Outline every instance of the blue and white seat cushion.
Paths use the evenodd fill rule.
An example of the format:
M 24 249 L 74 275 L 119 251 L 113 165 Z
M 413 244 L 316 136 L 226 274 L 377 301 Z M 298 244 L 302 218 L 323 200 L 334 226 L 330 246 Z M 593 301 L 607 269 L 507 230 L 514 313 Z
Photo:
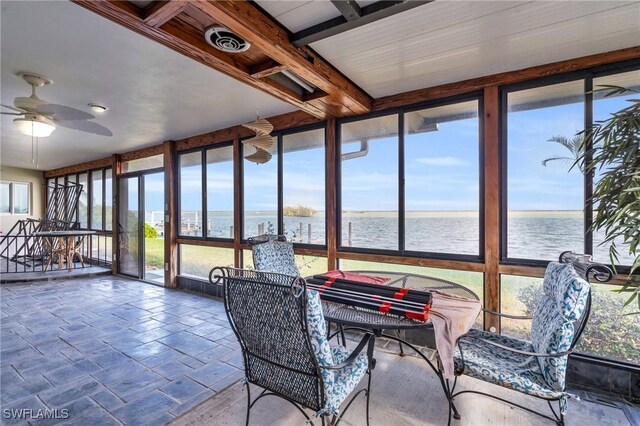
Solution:
M 590 287 L 589 283 L 578 275 L 570 264 L 553 262 L 547 267 L 543 283 L 543 295 L 534 312 L 531 328 L 531 341 L 535 352 L 542 353 L 557 353 L 570 350 L 575 335 L 574 322 L 585 313 Z M 543 375 L 550 388 L 557 390 L 565 390 L 565 379 L 568 356 L 561 357 L 537 357 Z
M 264 243 L 258 244 L 252 247 L 254 266 L 257 271 L 272 272 L 292 276 L 299 276 L 300 274 L 295 262 L 295 257 L 292 243 L 278 241 L 276 240 L 270 240 Z
M 324 385 L 325 405 L 321 413 L 331 415 L 336 413 L 342 403 L 361 381 L 368 369 L 368 359 L 366 353 L 360 353 L 351 364 L 337 370 L 321 369 Z M 308 289 L 307 325 L 313 350 L 320 366 L 332 366 L 343 362 L 350 354 L 349 350 L 341 346 L 331 346 L 326 338 L 327 330 L 319 294 L 315 291 Z
M 483 341 L 483 339 L 522 351 L 534 352 L 532 344 L 529 342 L 472 328 L 467 335 L 460 341 L 464 357 L 464 374 L 517 391 L 545 398 L 553 399 L 562 397 L 564 393 L 551 388 L 545 380 L 536 357 L 525 355 L 499 348 Z M 454 356 L 455 367 L 458 372 L 462 367 L 462 361 L 458 348 Z
M 526 352 L 546 354 L 564 352 L 570 349 L 575 335 L 574 322 L 585 313 L 589 291 L 589 283 L 580 277 L 569 263 L 550 263 L 546 271 L 543 286 L 543 295 L 533 314 L 530 342 L 475 329 L 472 330 L 460 340 L 464 363 L 457 348 L 454 358 L 456 370 L 473 377 L 518 391 L 548 399 L 560 399 L 562 414 L 566 412 L 565 376 L 568 356 L 556 357 L 539 357 L 520 354 L 494 346 L 487 341 Z

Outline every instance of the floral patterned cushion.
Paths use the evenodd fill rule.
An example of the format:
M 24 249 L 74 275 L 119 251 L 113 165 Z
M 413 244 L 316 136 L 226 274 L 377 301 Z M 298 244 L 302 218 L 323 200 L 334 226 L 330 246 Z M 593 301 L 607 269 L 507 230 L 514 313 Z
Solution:
M 291 276 L 299 276 L 300 274 L 295 262 L 295 258 L 292 243 L 283 242 L 274 240 L 256 245 L 252 247 L 254 266 L 256 270 L 283 274 Z
M 321 369 L 324 383 L 325 405 L 322 413 L 329 414 L 335 414 L 342 403 L 358 384 L 364 376 L 368 368 L 368 359 L 366 353 L 361 353 L 352 364 L 338 370 Z M 307 313 L 307 324 L 313 349 L 320 366 L 331 366 L 343 362 L 350 354 L 349 350 L 341 346 L 330 346 L 327 337 L 327 330 L 322 309 L 321 301 L 318 292 L 310 290 L 306 292 L 308 296 Z
M 528 394 L 546 398 L 563 398 L 565 393 L 550 387 L 543 376 L 540 366 L 535 357 L 520 354 L 493 346 L 479 339 L 485 339 L 515 349 L 532 352 L 533 348 L 530 342 L 525 341 L 476 329 L 472 329 L 461 339 L 460 344 L 464 358 L 464 374 L 511 389 Z M 454 358 L 456 371 L 460 371 L 463 367 L 459 349 L 457 349 Z
M 559 310 L 565 319 L 574 321 L 581 317 L 585 310 L 590 288 L 589 284 L 584 278 L 580 276 L 570 264 L 564 263 L 552 262 L 548 265 L 543 282 L 543 292 L 556 302 Z
M 543 284 L 543 295 L 533 314 L 531 333 L 531 339 L 534 352 L 545 353 L 561 352 L 569 350 L 573 341 L 575 334 L 574 322 L 584 314 L 589 293 L 589 283 L 580 277 L 570 264 L 553 262 L 547 267 Z M 549 386 L 556 390 L 563 390 L 565 386 L 565 379 L 568 356 L 561 357 L 537 357 L 543 375 Z

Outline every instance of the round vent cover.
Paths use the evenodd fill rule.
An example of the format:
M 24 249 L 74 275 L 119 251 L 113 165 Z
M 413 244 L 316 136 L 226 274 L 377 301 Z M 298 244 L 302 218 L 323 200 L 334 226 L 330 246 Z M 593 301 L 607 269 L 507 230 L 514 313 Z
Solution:
M 214 47 L 222 51 L 232 53 L 238 53 L 246 51 L 250 48 L 250 44 L 226 28 L 221 26 L 213 26 L 206 29 L 205 34 L 205 40 Z

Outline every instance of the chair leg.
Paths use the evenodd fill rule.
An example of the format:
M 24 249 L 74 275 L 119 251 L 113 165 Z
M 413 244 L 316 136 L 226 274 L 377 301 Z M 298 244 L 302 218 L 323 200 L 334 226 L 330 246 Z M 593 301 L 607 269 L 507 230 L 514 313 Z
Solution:
M 451 386 L 449 379 L 445 379 L 446 387 L 447 398 L 449 403 L 449 419 L 448 424 L 450 424 L 452 415 L 455 420 L 460 420 L 461 416 L 458 411 L 453 401 L 453 397 L 451 396 L 455 387 L 457 380 L 457 376 L 455 379 L 453 389 Z
M 560 417 L 558 421 L 557 422 L 558 426 L 563 426 L 565 425 L 564 416 L 565 416 L 562 409 L 562 401 L 560 400 L 558 401 L 559 405 L 559 409 Z
M 346 344 L 346 340 L 344 332 L 344 327 L 341 325 L 339 325 L 341 340 L 342 338 L 342 346 L 344 347 L 348 346 Z
M 366 374 L 368 374 L 368 379 L 366 395 L 366 422 L 367 426 L 369 426 L 370 416 L 370 399 L 371 379 L 371 371 L 370 371 Z
M 250 425 L 249 424 L 250 412 L 251 407 L 251 403 L 250 386 L 248 382 L 245 384 L 247 391 L 247 402 L 246 421 L 246 426 Z

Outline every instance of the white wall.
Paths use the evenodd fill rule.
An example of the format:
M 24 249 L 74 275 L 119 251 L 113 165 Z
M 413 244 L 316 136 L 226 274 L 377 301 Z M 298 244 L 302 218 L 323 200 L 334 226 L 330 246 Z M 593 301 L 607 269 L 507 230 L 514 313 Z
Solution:
M 11 167 L 4 166 L 0 166 L 0 180 L 5 181 L 26 182 L 30 183 L 30 215 L 22 215 L 4 214 L 0 213 L 0 229 L 3 233 L 7 233 L 18 220 L 29 218 L 40 219 L 44 213 L 45 191 L 44 187 L 45 183 L 42 171 Z

